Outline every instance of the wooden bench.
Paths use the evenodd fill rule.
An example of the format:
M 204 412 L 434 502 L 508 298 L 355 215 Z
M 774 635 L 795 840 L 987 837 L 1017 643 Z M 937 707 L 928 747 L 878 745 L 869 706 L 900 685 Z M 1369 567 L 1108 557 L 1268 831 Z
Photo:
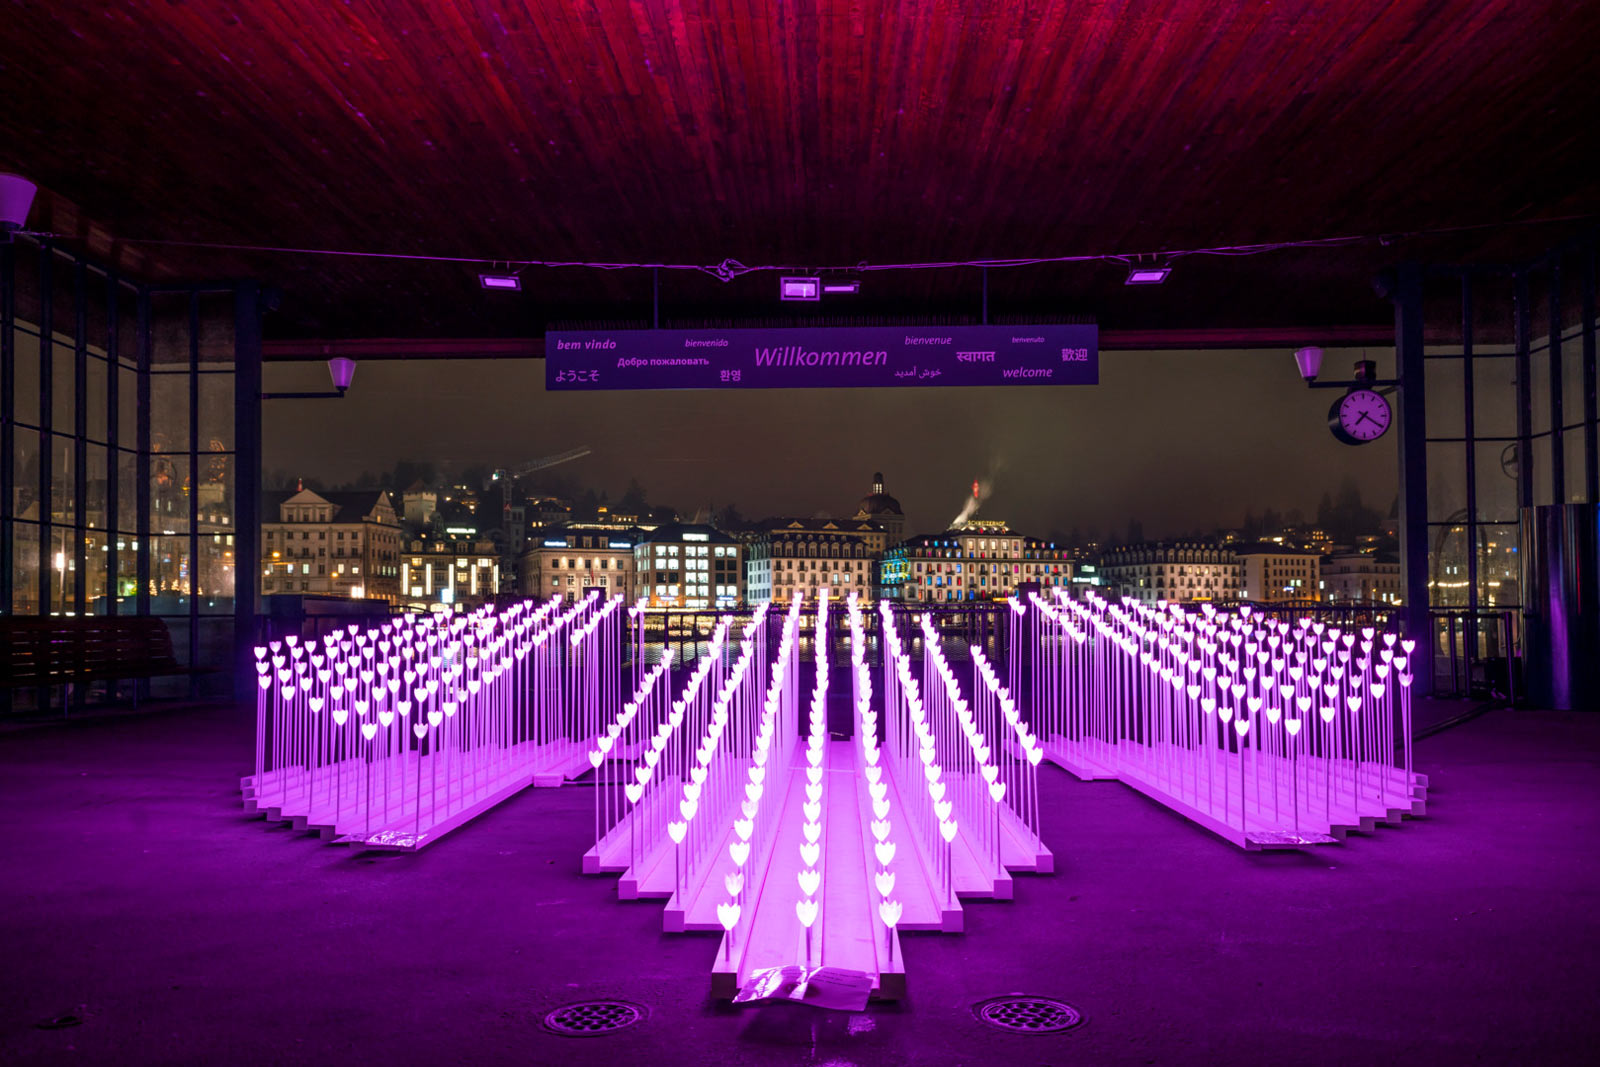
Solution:
M 110 682 L 202 673 L 180 665 L 175 656 L 170 633 L 161 618 L 146 616 L 82 616 L 76 617 L 0 616 L 0 688 L 17 689 L 103 681 Z

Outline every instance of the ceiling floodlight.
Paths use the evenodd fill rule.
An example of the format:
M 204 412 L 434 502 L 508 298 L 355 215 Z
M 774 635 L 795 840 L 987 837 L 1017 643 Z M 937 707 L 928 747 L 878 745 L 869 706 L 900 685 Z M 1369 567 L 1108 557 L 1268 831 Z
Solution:
M 815 277 L 781 277 L 780 282 L 780 299 L 784 301 L 819 301 L 821 292 L 821 280 Z
M 1171 272 L 1171 266 L 1147 267 L 1135 266 L 1130 269 L 1125 282 L 1126 285 L 1158 285 L 1164 283 Z
M 521 291 L 520 276 L 480 273 L 479 277 L 481 287 L 487 290 Z
M 861 283 L 857 280 L 826 281 L 822 285 L 822 292 L 826 294 L 856 294 L 860 292 Z

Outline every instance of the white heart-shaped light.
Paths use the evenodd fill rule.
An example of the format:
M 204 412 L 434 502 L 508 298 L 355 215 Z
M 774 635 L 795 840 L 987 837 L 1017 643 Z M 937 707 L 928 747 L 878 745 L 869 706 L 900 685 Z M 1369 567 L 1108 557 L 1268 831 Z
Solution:
M 630 803 L 637 804 L 641 798 L 644 790 L 643 784 L 638 784 L 630 783 L 625 785 L 625 794 Z
M 805 789 L 807 799 L 813 802 L 820 801 L 824 787 L 819 783 L 808 783 Z
M 893 928 L 901 917 L 903 911 L 901 902 L 884 899 L 879 905 L 879 914 L 881 919 L 887 927 Z
M 887 867 L 893 859 L 895 854 L 895 845 L 891 842 L 881 842 L 874 845 L 874 853 L 881 866 Z
M 802 806 L 806 821 L 811 822 L 819 821 L 821 808 L 819 802 L 808 802 Z
M 929 794 L 936 802 L 943 800 L 946 790 L 946 783 L 942 782 L 936 782 L 929 785 Z
M 741 908 L 737 902 L 718 903 L 716 911 L 719 921 L 725 931 L 731 931 L 739 921 Z
M 745 793 L 748 800 L 755 801 L 759 801 L 762 795 L 764 787 L 760 784 L 754 783 L 747 783 L 745 786 Z
M 1000 782 L 993 782 L 988 786 L 989 793 L 993 801 L 999 803 L 1002 799 L 1006 790 L 1006 783 Z
M 1246 735 L 1250 727 L 1250 723 L 1242 717 L 1234 721 L 1234 727 L 1238 735 L 1242 737 Z
M 935 813 L 941 821 L 947 820 L 951 812 L 953 806 L 951 801 L 947 800 L 940 800 L 935 802 L 934 807 Z
M 999 766 L 991 764 L 986 764 L 979 769 L 986 782 L 993 783 L 997 778 L 999 771 Z
M 381 725 L 386 728 L 392 725 L 395 717 L 394 710 L 386 709 L 378 712 L 377 717 Z
M 444 717 L 442 712 L 438 711 L 429 711 L 427 714 L 427 719 L 430 726 L 437 727 L 442 723 Z
M 416 737 L 420 739 L 424 737 L 428 730 L 428 725 L 424 722 L 419 722 L 413 725 L 413 731 Z
M 741 840 L 749 840 L 753 832 L 753 820 L 749 819 L 743 819 L 741 820 L 736 820 L 733 825 L 736 832 Z
M 730 896 L 737 896 L 744 886 L 745 877 L 742 869 L 734 872 L 727 874 L 724 879 L 725 886 Z
M 684 794 L 687 799 L 698 801 L 701 794 L 701 785 L 697 782 L 692 781 L 684 785 Z
M 597 749 L 588 752 L 588 759 L 592 766 L 597 769 L 605 758 L 605 754 Z
M 1036 766 L 1041 762 L 1044 754 L 1042 746 L 1027 749 L 1027 757 L 1030 764 Z
M 808 928 L 812 926 L 818 914 L 818 905 L 814 899 L 807 899 L 796 902 L 796 914 L 802 924 Z
M 940 830 L 941 834 L 947 843 L 952 842 L 957 833 L 958 827 L 957 822 L 953 821 L 942 821 L 940 824 Z
M 653 774 L 653 769 L 648 766 L 637 766 L 634 770 L 635 778 L 641 786 L 648 783 Z
M 1284 726 L 1287 732 L 1292 736 L 1296 736 L 1300 731 L 1302 724 L 1302 720 L 1297 718 L 1295 719 L 1284 719 Z
M 804 824 L 802 828 L 805 838 L 810 842 L 816 842 L 820 839 L 821 827 L 820 822 L 809 822 Z
M 797 876 L 798 883 L 803 894 L 808 897 L 814 897 L 820 886 L 821 879 L 820 872 L 814 868 L 800 871 Z
M 871 823 L 871 830 L 875 838 L 881 842 L 888 838 L 891 828 L 891 823 L 885 819 L 880 819 Z
M 368 722 L 361 724 L 361 733 L 366 740 L 371 741 L 376 735 L 378 728 L 376 724 Z
M 882 767 L 875 766 L 868 766 L 865 770 L 866 775 L 870 783 L 877 783 L 882 775 Z
M 688 826 L 688 822 L 677 821 L 669 822 L 667 827 L 669 835 L 675 844 L 681 844 L 686 836 Z
M 707 769 L 703 766 L 696 766 L 690 769 L 690 778 L 697 788 L 703 784 L 708 774 Z
M 730 856 L 738 867 L 743 867 L 749 857 L 751 846 L 748 841 L 736 841 L 729 844 Z
M 821 854 L 820 843 L 806 843 L 799 846 L 800 855 L 808 867 L 816 867 L 820 859 Z
M 895 884 L 895 873 L 884 870 L 876 873 L 874 877 L 875 885 L 881 896 L 886 897 L 892 892 Z
M 872 808 L 874 815 L 877 819 L 882 819 L 886 818 L 890 810 L 890 806 L 887 800 L 872 800 Z
M 698 801 L 685 799 L 679 802 L 680 813 L 682 814 L 685 820 L 692 820 L 698 809 Z

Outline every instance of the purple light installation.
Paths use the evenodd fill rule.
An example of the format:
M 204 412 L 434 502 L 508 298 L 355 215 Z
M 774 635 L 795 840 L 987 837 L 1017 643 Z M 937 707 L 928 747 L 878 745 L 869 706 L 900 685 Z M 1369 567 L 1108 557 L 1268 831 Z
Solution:
M 312 641 L 290 636 L 255 649 L 258 684 L 255 773 L 242 781 L 247 810 L 321 831 L 324 837 L 368 848 L 417 849 L 530 784 L 554 785 L 583 771 L 585 742 L 598 731 L 606 680 L 620 671 L 621 628 L 620 597 L 605 601 L 593 594 L 563 611 L 559 597 L 535 609 L 531 602 L 455 616 L 407 615 L 365 631 L 354 625 Z
M 1119 605 L 1094 596 L 1081 603 L 1058 594 L 1056 603 L 1031 593 L 1022 632 L 1033 656 L 1026 674 L 1045 756 L 1082 778 L 1118 778 L 1240 846 L 1256 849 L 1332 843 L 1349 832 L 1425 812 L 1428 780 L 1411 766 L 1411 641 L 1370 628 L 1343 630 L 1304 618 L 1294 624 L 1243 608 L 1231 613 L 1204 604 L 1199 615 L 1162 602 L 1152 608 L 1127 599 Z
M 828 633 L 828 599 L 807 619 L 798 594 L 788 608 L 776 649 L 768 656 L 761 617 L 737 634 L 722 626 L 669 714 L 651 720 L 649 690 L 636 694 L 619 736 L 626 737 L 634 716 L 642 716 L 643 760 L 615 779 L 624 783 L 626 806 L 597 799 L 597 846 L 585 858 L 585 872 L 623 872 L 618 895 L 665 898 L 664 929 L 721 932 L 713 970 L 713 994 L 738 999 L 775 995 L 797 1000 L 821 973 L 866 995 L 899 996 L 904 988 L 904 965 L 896 945 L 901 929 L 961 930 L 963 897 L 1011 895 L 1008 868 L 1049 869 L 1049 852 L 1012 805 L 1031 795 L 1027 782 L 1033 766 L 1019 740 L 1014 753 L 989 740 L 1004 730 L 1033 736 L 1010 699 L 987 688 L 976 710 L 967 709 L 948 663 L 924 662 L 939 678 L 940 703 L 924 705 L 914 665 L 885 613 L 885 693 L 881 708 L 876 702 L 860 601 L 849 596 L 850 692 L 856 740 L 833 739 L 828 732 L 829 672 L 825 640 L 813 643 L 819 654 L 808 700 L 799 694 L 799 636 L 804 623 L 816 636 Z M 598 749 L 588 756 L 602 770 L 609 760 Z M 675 736 L 673 717 L 681 714 L 684 730 Z

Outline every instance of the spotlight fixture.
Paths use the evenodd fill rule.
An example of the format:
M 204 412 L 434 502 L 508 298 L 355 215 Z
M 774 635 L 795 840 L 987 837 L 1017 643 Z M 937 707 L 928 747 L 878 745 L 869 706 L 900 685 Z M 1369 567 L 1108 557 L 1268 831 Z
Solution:
M 11 233 L 23 229 L 37 189 L 35 184 L 15 174 L 0 173 L 0 232 L 8 240 Z
M 1309 383 L 1314 382 L 1319 375 L 1323 356 L 1323 349 L 1316 346 L 1308 346 L 1298 349 L 1295 353 L 1296 364 L 1302 378 Z
M 787 276 L 780 278 L 780 300 L 785 301 L 819 301 L 822 287 L 820 279 L 816 277 L 799 277 Z
M 827 281 L 822 284 L 822 293 L 827 294 L 858 294 L 860 290 L 860 284 L 859 280 L 841 280 Z
M 521 291 L 520 276 L 480 273 L 479 277 L 482 288 L 489 290 L 498 290 Z
M 1171 272 L 1171 267 L 1167 265 L 1155 266 L 1134 266 L 1130 268 L 1125 285 L 1158 285 L 1164 283 Z

